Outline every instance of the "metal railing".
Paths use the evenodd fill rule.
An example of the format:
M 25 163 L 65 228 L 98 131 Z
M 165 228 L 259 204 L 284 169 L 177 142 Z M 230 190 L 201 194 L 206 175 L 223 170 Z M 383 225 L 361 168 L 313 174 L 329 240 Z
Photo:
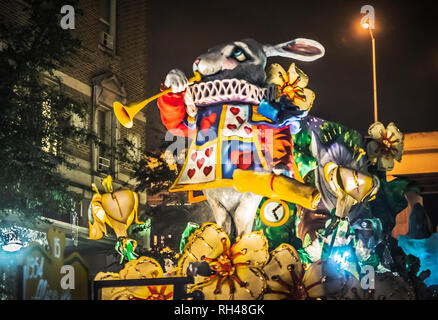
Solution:
M 199 300 L 203 300 L 203 295 L 201 291 L 196 291 L 191 293 L 187 293 L 186 288 L 186 284 L 193 284 L 194 280 L 193 276 L 189 276 L 185 277 L 168 277 L 158 278 L 138 279 L 116 280 L 106 280 L 92 281 L 92 300 L 101 300 L 101 288 L 116 287 L 150 286 L 171 285 L 174 287 L 173 293 L 173 300 L 183 300 L 188 299 Z

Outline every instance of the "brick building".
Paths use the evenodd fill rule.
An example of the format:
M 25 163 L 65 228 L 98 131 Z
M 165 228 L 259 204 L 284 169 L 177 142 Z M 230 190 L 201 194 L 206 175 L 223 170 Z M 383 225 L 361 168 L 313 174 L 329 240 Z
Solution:
M 127 138 L 135 147 L 130 156 L 138 159 L 145 148 L 146 138 L 146 116 L 141 112 L 135 117 L 133 128 L 129 130 L 120 125 L 113 112 L 112 107 L 114 101 L 119 101 L 125 104 L 145 99 L 146 95 L 146 84 L 147 62 L 146 57 L 147 41 L 146 37 L 147 15 L 145 1 L 127 0 L 102 0 L 94 1 L 80 0 L 75 12 L 80 10 L 83 14 L 75 14 L 75 28 L 70 32 L 81 41 L 82 47 L 73 60 L 71 66 L 58 68 L 54 74 L 63 81 L 67 93 L 79 101 L 86 102 L 90 107 L 91 111 L 84 120 L 74 116 L 73 122 L 96 134 L 109 146 L 115 146 L 117 142 Z M 52 220 L 54 225 L 66 232 L 68 238 L 70 232 L 76 232 L 80 243 L 76 246 L 68 239 L 67 250 L 79 251 L 84 258 L 89 259 L 92 274 L 102 270 L 113 261 L 115 234 L 96 242 L 88 239 L 88 210 L 92 196 L 91 184 L 95 183 L 102 192 L 101 182 L 111 172 L 114 190 L 124 188 L 133 189 L 135 182 L 132 178 L 132 168 L 126 163 L 118 161 L 114 156 L 93 143 L 87 144 L 71 141 L 67 147 L 68 152 L 79 166 L 75 169 L 60 168 L 62 175 L 68 178 L 72 190 L 81 195 L 82 200 L 76 207 L 77 216 L 63 219 L 58 217 Z M 27 6 L 26 0 L 16 0 L 12 1 L 0 0 L 1 15 L 20 23 L 26 23 L 26 18 L 21 14 L 23 6 Z M 140 206 L 139 211 L 140 215 L 146 203 L 146 192 L 139 193 Z M 145 235 L 139 245 L 149 246 L 149 236 Z

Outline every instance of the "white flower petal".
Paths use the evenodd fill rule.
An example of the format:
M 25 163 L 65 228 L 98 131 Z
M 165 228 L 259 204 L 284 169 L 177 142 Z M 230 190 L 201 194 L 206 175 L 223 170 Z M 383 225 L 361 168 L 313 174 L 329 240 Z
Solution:
M 378 160 L 378 170 L 383 171 L 389 171 L 393 169 L 394 165 L 394 158 L 390 155 L 382 155 Z
M 370 159 L 372 159 L 377 158 L 380 154 L 379 149 L 379 145 L 374 139 L 367 144 L 367 154 Z
M 390 139 L 392 140 L 396 140 L 395 139 L 401 142 L 402 141 L 404 140 L 404 136 L 403 134 L 396 126 L 392 121 L 391 123 L 389 123 L 386 129 L 388 133 L 389 136 L 392 135 L 394 136 Z
M 372 139 L 377 140 L 379 140 L 385 131 L 385 129 L 384 125 L 380 122 L 375 122 L 369 127 L 368 132 L 368 133 Z

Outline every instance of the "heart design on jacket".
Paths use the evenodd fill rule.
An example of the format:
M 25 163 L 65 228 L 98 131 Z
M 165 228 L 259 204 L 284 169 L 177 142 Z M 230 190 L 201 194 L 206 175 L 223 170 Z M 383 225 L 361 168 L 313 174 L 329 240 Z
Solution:
M 196 171 L 196 169 L 194 168 L 190 169 L 187 171 L 187 174 L 190 179 L 195 175 Z
M 211 147 L 205 150 L 205 154 L 207 157 L 211 157 L 210 156 L 213 150 L 213 147 Z
M 205 161 L 205 159 L 203 158 L 197 160 L 197 165 L 198 169 L 202 169 L 201 168 L 203 165 Z
M 240 109 L 235 107 L 231 107 L 230 110 L 230 111 L 233 115 L 237 115 L 240 111 Z
M 204 175 L 207 176 L 209 175 L 213 168 L 212 166 L 206 166 L 203 170 Z

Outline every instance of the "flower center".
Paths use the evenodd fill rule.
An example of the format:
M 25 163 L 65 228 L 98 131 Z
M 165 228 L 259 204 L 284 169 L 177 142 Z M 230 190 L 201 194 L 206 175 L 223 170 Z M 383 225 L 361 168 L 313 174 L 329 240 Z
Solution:
M 294 95 L 295 95 L 295 91 L 293 87 L 289 85 L 288 85 L 282 89 L 283 93 L 289 96 L 289 98 L 293 99 Z
M 380 140 L 380 144 L 379 148 L 381 153 L 386 154 L 393 154 L 395 151 L 394 144 L 398 141 L 397 139 L 393 139 L 394 134 L 389 134 L 388 132 L 384 132 L 381 136 Z
M 223 254 L 219 256 L 217 260 L 217 264 L 214 264 L 213 267 L 218 274 L 223 277 L 228 277 L 233 275 L 235 271 L 235 268 L 232 263 L 231 258 L 230 256 L 225 253 L 223 253 Z
M 166 300 L 170 299 L 173 295 L 173 292 L 171 292 L 167 294 L 165 294 L 166 288 L 167 287 L 163 285 L 158 289 L 157 287 L 153 286 L 147 286 L 151 294 L 145 299 L 148 300 Z
M 208 262 L 210 266 L 215 272 L 215 274 L 211 275 L 209 279 L 217 279 L 217 283 L 214 292 L 216 294 L 220 294 L 222 285 L 226 281 L 228 282 L 230 291 L 233 294 L 235 291 L 235 286 L 234 282 L 237 282 L 242 288 L 248 284 L 241 280 L 238 276 L 236 272 L 236 268 L 249 265 L 249 262 L 233 263 L 233 260 L 238 256 L 247 254 L 247 249 L 245 248 L 236 253 L 233 253 L 235 247 L 237 243 L 232 246 L 231 249 L 227 249 L 226 242 L 227 242 L 226 238 L 222 238 L 221 241 L 223 248 L 222 254 L 215 259 L 204 257 L 201 259 Z
M 164 296 L 162 294 L 154 293 L 156 294 L 151 294 L 153 295 L 149 296 L 147 300 L 165 300 Z

